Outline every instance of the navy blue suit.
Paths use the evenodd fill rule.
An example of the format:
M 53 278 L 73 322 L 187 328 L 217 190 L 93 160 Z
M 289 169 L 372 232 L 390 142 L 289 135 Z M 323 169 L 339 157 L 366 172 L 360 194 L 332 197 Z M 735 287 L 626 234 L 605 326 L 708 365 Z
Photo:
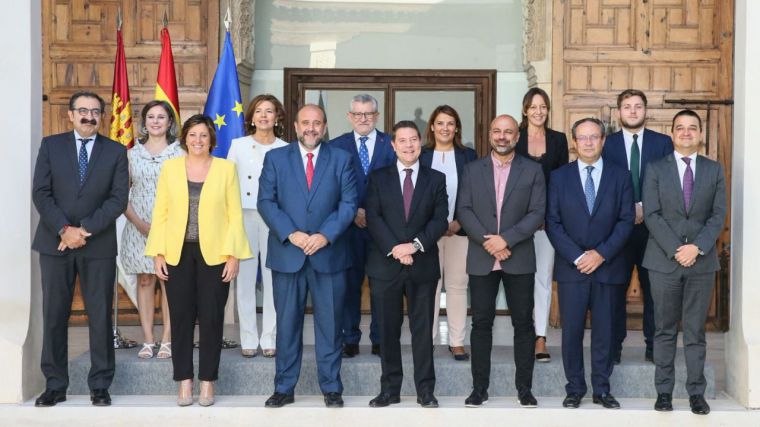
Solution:
M 260 179 L 257 208 L 269 228 L 267 266 L 273 271 L 273 292 L 277 320 L 275 392 L 292 395 L 300 373 L 302 350 L 303 317 L 308 291 L 312 299 L 315 327 L 315 342 L 319 382 L 323 393 L 334 392 L 342 393 L 340 374 L 342 341 L 340 324 L 345 288 L 345 272 L 351 264 L 350 247 L 345 231 L 353 220 L 357 209 L 356 181 L 349 154 L 321 143 L 316 161 L 311 189 L 307 187 L 305 171 L 298 143 L 294 142 L 287 146 L 271 150 L 265 157 Z M 306 256 L 302 250 L 289 242 L 288 236 L 297 230 L 308 234 L 321 233 L 329 243 L 313 255 Z
M 359 228 L 353 221 L 347 232 L 351 249 L 352 262 L 347 272 L 347 285 L 342 319 L 343 340 L 344 344 L 359 344 L 361 337 L 360 323 L 361 319 L 361 290 L 365 275 L 365 266 L 368 247 L 367 243 L 370 237 L 366 229 Z M 375 143 L 368 172 L 365 176 L 356 145 L 355 135 L 353 131 L 343 134 L 330 141 L 330 145 L 344 150 L 351 154 L 351 164 L 356 177 L 359 208 L 364 208 L 369 172 L 394 164 L 396 160 L 396 156 L 391 144 L 391 137 L 377 129 Z M 370 339 L 373 345 L 379 343 L 378 325 L 376 321 L 375 310 L 371 310 Z
M 628 276 L 625 283 L 629 285 L 634 264 L 637 268 L 644 303 L 643 312 L 643 330 L 647 350 L 651 353 L 653 346 L 654 324 L 654 314 L 648 270 L 642 266 L 643 259 L 649 237 L 649 233 L 645 223 L 635 225 L 624 251 L 627 263 Z M 671 137 L 648 129 L 644 129 L 641 144 L 640 170 L 639 177 L 639 188 L 643 188 L 644 177 L 648 164 L 674 152 Z M 616 300 L 615 321 L 615 343 L 613 347 L 613 356 L 619 361 L 623 342 L 627 334 L 626 322 L 627 318 L 626 306 L 628 286 L 620 287 L 620 292 Z M 605 162 L 614 164 L 629 171 L 629 162 L 626 152 L 623 134 L 622 130 L 607 136 L 602 155 Z M 641 202 L 634 197 L 634 203 Z
M 562 321 L 562 353 L 564 370 L 568 381 L 565 392 L 583 395 L 587 392 L 585 379 L 583 357 L 583 341 L 586 312 L 590 307 L 592 314 L 591 375 L 594 394 L 609 393 L 609 377 L 612 372 L 611 347 L 613 339 L 613 304 L 617 288 L 623 285 L 628 274 L 623 249 L 631 233 L 635 216 L 632 200 L 632 188 L 629 172 L 610 163 L 603 163 L 601 176 L 592 214 L 588 211 L 577 160 L 553 171 L 550 178 L 546 216 L 546 232 L 556 252 L 554 272 L 554 277 L 558 282 L 559 302 Z M 605 260 L 593 273 L 587 274 L 580 273 L 573 262 L 586 251 L 594 248 Z

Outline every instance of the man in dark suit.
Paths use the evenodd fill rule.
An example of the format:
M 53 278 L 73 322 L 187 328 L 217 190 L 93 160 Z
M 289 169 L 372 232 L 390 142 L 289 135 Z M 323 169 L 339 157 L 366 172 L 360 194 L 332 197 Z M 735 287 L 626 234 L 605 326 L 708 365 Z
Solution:
M 300 375 L 304 313 L 308 292 L 311 296 L 315 327 L 315 347 L 319 382 L 327 407 L 343 407 L 342 384 L 340 376 L 342 339 L 341 334 L 342 308 L 345 290 L 345 273 L 351 264 L 349 243 L 345 232 L 356 214 L 357 204 L 356 182 L 349 154 L 321 142 L 326 130 L 325 114 L 317 105 L 305 105 L 297 114 L 295 124 L 298 142 L 273 150 L 266 154 L 259 183 L 258 210 L 270 229 L 266 264 L 273 272 L 274 301 L 277 319 L 275 392 L 264 404 L 268 407 L 279 407 L 294 402 L 294 389 Z
M 343 357 L 350 358 L 358 354 L 361 337 L 360 323 L 361 319 L 361 293 L 364 280 L 367 246 L 369 235 L 366 230 L 365 198 L 368 178 L 370 172 L 393 164 L 397 160 L 390 141 L 390 136 L 375 128 L 379 116 L 377 99 L 367 94 L 360 94 L 353 97 L 347 117 L 352 126 L 353 130 L 330 141 L 330 145 L 343 149 L 351 154 L 353 167 L 357 182 L 357 189 L 359 204 L 355 218 L 348 230 L 352 263 L 347 272 L 347 281 L 342 323 L 343 337 Z M 370 337 L 372 345 L 372 354 L 379 355 L 379 342 L 377 322 L 375 310 L 371 310 Z
M 438 402 L 434 395 L 435 379 L 432 336 L 433 304 L 437 281 L 440 276 L 437 242 L 448 227 L 448 210 L 445 177 L 442 173 L 420 165 L 421 140 L 419 131 L 412 121 L 401 121 L 394 126 L 392 144 L 398 159 L 394 165 L 372 172 L 369 179 L 366 201 L 367 228 L 372 238 L 368 255 L 367 272 L 371 282 L 371 293 L 377 313 L 381 342 L 380 346 L 382 373 L 380 394 L 369 402 L 370 407 L 382 407 L 401 402 L 399 396 L 403 377 L 400 338 L 403 315 L 403 296 L 407 297 L 409 322 L 411 333 L 417 403 L 424 407 L 438 407 Z
M 78 92 L 70 98 L 68 115 L 74 131 L 47 137 L 42 140 L 35 167 L 32 199 L 41 217 L 31 247 L 39 253 L 43 299 L 43 341 L 41 368 L 46 380 L 46 390 L 36 401 L 35 406 L 52 406 L 65 400 L 68 383 L 68 323 L 76 277 L 80 277 L 80 285 L 88 317 L 91 359 L 91 367 L 88 378 L 92 404 L 98 406 L 110 406 L 111 400 L 108 390 L 113 379 L 115 366 L 111 312 L 113 297 L 117 248 L 115 221 L 126 209 L 129 189 L 126 147 L 97 133 L 105 106 L 104 101 L 96 93 Z
M 469 239 L 466 264 L 471 295 L 472 323 L 471 339 L 473 391 L 465 401 L 467 407 L 477 407 L 487 402 L 491 363 L 492 331 L 500 282 L 503 284 L 514 330 L 515 380 L 520 405 L 524 407 L 537 407 L 537 402 L 531 391 L 534 362 L 535 333 L 532 316 L 533 309 L 534 277 L 536 266 L 533 235 L 544 221 L 546 190 L 541 165 L 516 154 L 515 149 L 519 136 L 518 124 L 512 116 L 504 115 L 495 118 L 490 124 L 489 139 L 492 149 L 491 154 L 465 165 L 457 203 L 457 216 Z
M 654 313 L 648 271 L 642 265 L 649 233 L 644 223 L 641 191 L 646 169 L 649 164 L 673 152 L 673 145 L 669 136 L 645 128 L 647 105 L 646 95 L 641 91 L 634 89 L 627 89 L 619 94 L 617 100 L 618 110 L 622 129 L 608 136 L 604 145 L 602 156 L 605 161 L 630 171 L 632 179 L 633 199 L 636 216 L 634 228 L 624 250 L 629 274 L 625 282 L 629 285 L 634 265 L 636 266 L 643 299 L 643 331 L 646 345 L 645 360 L 652 362 L 654 326 Z M 615 334 L 615 341 L 613 345 L 613 363 L 620 364 L 623 341 L 626 337 L 627 303 L 628 286 L 620 287 L 616 301 L 614 330 Z
M 677 344 L 678 325 L 681 321 L 687 374 L 686 386 L 692 413 L 705 415 L 711 411 L 704 397 L 706 382 L 704 375 L 705 347 L 705 323 L 713 291 L 715 272 L 719 270 L 716 242 L 725 224 L 727 205 L 726 187 L 723 169 L 719 163 L 697 154 L 701 145 L 702 120 L 693 110 L 682 110 L 673 117 L 672 132 L 675 152 L 650 165 L 643 187 L 644 217 L 650 234 L 643 263 L 650 272 L 655 313 L 654 357 L 655 366 L 655 384 L 658 395 L 654 408 L 659 411 L 672 411 L 672 395 L 675 373 L 674 362 Z
M 621 406 L 610 392 L 609 378 L 613 370 L 612 353 L 615 298 L 629 274 L 623 250 L 632 230 L 635 217 L 630 175 L 626 170 L 603 160 L 601 156 L 605 140 L 604 124 L 596 118 L 583 118 L 572 126 L 572 136 L 579 159 L 552 172 L 549 185 L 546 221 L 547 234 L 556 251 L 554 276 L 558 283 L 559 304 L 562 321 L 562 354 L 564 371 L 568 382 L 563 407 L 577 409 L 587 391 L 583 358 L 583 343 L 586 314 L 590 308 L 592 321 L 591 344 L 591 376 L 593 391 L 593 402 L 615 410 Z

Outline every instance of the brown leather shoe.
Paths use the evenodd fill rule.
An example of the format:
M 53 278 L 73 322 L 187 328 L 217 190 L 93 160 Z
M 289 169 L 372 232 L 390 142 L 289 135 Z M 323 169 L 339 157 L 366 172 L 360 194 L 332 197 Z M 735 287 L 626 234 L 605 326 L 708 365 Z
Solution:
M 463 346 L 457 346 L 453 347 L 450 347 L 450 351 L 452 354 L 454 359 L 458 361 L 464 361 L 469 360 L 469 354 L 465 351 L 465 347 Z

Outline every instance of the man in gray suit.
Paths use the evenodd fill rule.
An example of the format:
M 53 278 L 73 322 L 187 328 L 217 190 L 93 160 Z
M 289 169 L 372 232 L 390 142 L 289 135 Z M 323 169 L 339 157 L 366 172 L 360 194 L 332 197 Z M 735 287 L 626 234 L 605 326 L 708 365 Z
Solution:
M 457 217 L 469 239 L 466 268 L 469 278 L 473 326 L 471 336 L 473 391 L 464 404 L 469 407 L 477 407 L 488 401 L 493 322 L 499 285 L 503 283 L 514 329 L 514 355 L 516 367 L 515 381 L 520 405 L 524 407 L 537 407 L 537 402 L 531 392 L 534 361 L 533 290 L 536 267 L 533 235 L 544 221 L 546 195 L 544 177 L 540 164 L 515 154 L 514 150 L 519 138 L 518 124 L 512 116 L 503 115 L 495 118 L 490 125 L 489 138 L 492 149 L 491 154 L 466 165 L 460 182 Z
M 716 241 L 725 223 L 727 202 L 724 173 L 719 163 L 697 154 L 701 144 L 702 123 L 700 118 L 693 110 L 684 110 L 675 114 L 672 125 L 672 134 L 675 152 L 650 165 L 645 177 L 642 194 L 646 225 L 650 233 L 643 264 L 649 270 L 655 314 L 654 358 L 655 366 L 655 384 L 658 395 L 654 408 L 659 411 L 671 411 L 675 372 L 674 364 L 679 319 L 682 323 L 687 375 L 686 385 L 692 413 L 704 415 L 711 411 L 703 396 L 706 386 L 704 374 L 705 346 L 705 325 L 708 308 L 712 296 L 715 272 L 720 269 L 716 247 Z

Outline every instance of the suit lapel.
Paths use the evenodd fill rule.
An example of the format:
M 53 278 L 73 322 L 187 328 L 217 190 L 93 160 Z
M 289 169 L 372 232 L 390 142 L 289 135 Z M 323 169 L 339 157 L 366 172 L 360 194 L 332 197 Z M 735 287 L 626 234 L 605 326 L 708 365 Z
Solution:
M 410 220 L 417 210 L 421 200 L 428 191 L 429 183 L 429 173 L 428 169 L 420 166 L 416 182 L 414 188 L 413 196 L 409 216 Z M 402 199 L 402 207 L 403 205 L 403 197 Z
M 376 131 L 376 137 L 375 144 L 372 156 L 370 160 L 369 171 L 375 170 L 374 169 L 377 159 L 381 157 L 385 148 L 385 142 L 382 135 L 379 131 Z M 358 151 L 354 159 L 358 159 Z M 354 143 L 353 146 L 355 151 L 356 151 Z
M 81 187 L 82 189 L 85 186 L 93 169 L 93 165 L 97 162 L 103 150 L 103 142 L 100 135 L 96 134 L 93 142 L 93 146 L 88 162 L 85 176 L 84 181 Z M 77 169 L 78 167 L 78 161 L 77 163 Z
M 521 160 L 518 156 L 514 156 L 508 177 L 502 204 L 502 212 L 507 205 L 507 202 L 515 187 L 516 187 L 523 169 L 523 166 Z
M 670 192 L 676 195 L 679 201 L 678 206 L 679 212 L 686 217 L 687 214 L 685 206 L 685 201 L 683 195 L 683 190 L 681 184 L 678 167 L 674 155 L 666 155 L 668 180 L 671 187 Z
M 324 175 L 326 170 L 329 166 L 330 158 L 330 151 L 326 144 L 325 144 L 320 147 L 318 158 L 317 157 L 313 176 L 311 190 L 307 193 L 309 194 L 307 204 L 310 203 L 316 193 Z M 304 174 L 304 183 L 305 181 L 305 172 Z
M 404 215 L 403 196 L 400 183 L 400 177 L 397 169 L 394 165 L 388 169 L 386 180 L 389 184 L 387 190 L 389 193 L 389 202 L 392 207 L 392 212 L 398 212 L 400 223 L 407 223 Z M 412 211 L 410 208 L 410 214 Z
M 579 201 L 582 207 L 582 210 L 589 218 L 591 215 L 588 210 L 585 193 L 582 183 L 586 178 L 580 170 L 578 164 L 577 160 L 571 163 L 573 166 L 570 170 L 570 175 L 568 179 L 574 182 L 570 184 L 571 191 L 575 192 L 577 194 L 572 198 Z M 596 200 L 595 203 L 596 206 Z
M 78 180 L 79 178 L 79 172 L 76 143 L 76 140 L 74 132 L 70 132 L 67 137 L 67 140 L 65 144 L 63 144 L 63 155 L 69 164 L 70 169 L 74 177 Z
M 697 195 L 701 194 L 705 179 L 704 180 L 706 170 L 705 170 L 708 165 L 700 155 L 697 155 L 696 160 L 696 169 L 700 169 L 701 173 L 698 177 L 695 173 L 694 176 L 694 183 L 691 197 L 690 202 L 687 213 L 691 212 L 695 203 L 695 199 L 697 198 Z
M 304 165 L 300 155 L 299 142 L 295 142 L 291 144 L 290 160 L 291 166 L 291 170 L 295 177 L 296 182 L 304 197 L 308 199 L 309 194 L 306 179 Z
M 599 207 L 601 202 L 600 201 L 604 195 L 610 187 L 610 175 L 609 168 L 602 167 L 602 173 L 600 179 L 599 187 L 595 197 L 594 206 L 591 216 L 595 214 Z M 584 194 L 585 197 L 585 191 Z
M 490 212 L 496 212 L 496 195 L 494 183 L 493 161 L 489 153 L 483 160 L 483 166 L 482 170 L 483 176 L 483 182 L 485 190 L 486 197 L 490 202 L 492 206 L 491 207 Z

